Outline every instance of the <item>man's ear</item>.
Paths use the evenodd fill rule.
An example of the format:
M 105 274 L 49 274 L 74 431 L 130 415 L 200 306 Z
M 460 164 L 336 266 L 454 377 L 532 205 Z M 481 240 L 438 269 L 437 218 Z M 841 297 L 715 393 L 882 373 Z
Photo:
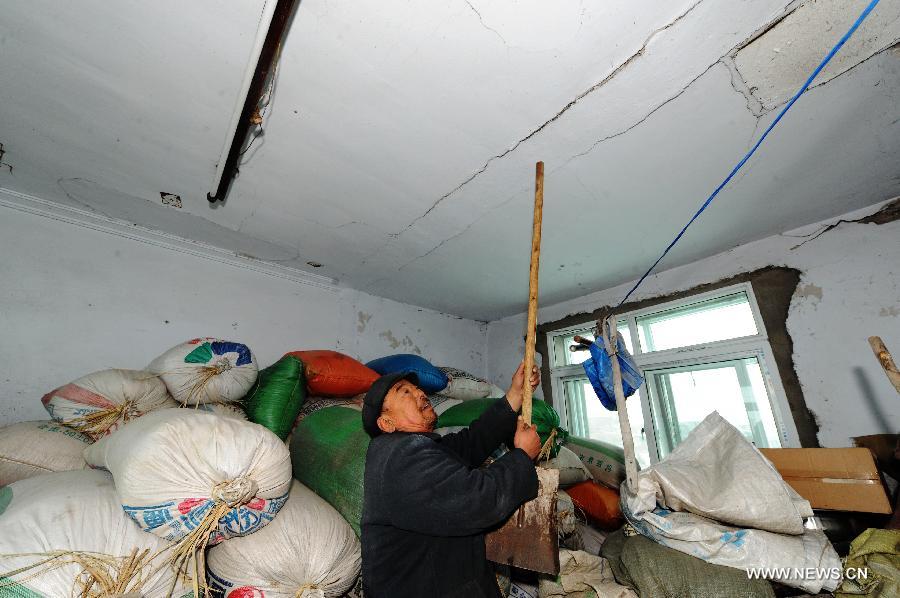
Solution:
M 391 433 L 396 430 L 396 426 L 392 420 L 392 419 L 382 414 L 377 420 L 377 424 L 380 430 L 385 433 Z

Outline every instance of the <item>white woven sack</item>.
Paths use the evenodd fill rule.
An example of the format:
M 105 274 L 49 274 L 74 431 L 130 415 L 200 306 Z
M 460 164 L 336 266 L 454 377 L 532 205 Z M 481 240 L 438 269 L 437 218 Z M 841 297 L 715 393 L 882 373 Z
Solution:
M 295 480 L 291 489 L 290 497 L 274 521 L 254 534 L 224 542 L 210 549 L 207 558 L 207 574 L 210 587 L 221 592 L 225 598 L 265 597 L 270 598 L 330 598 L 344 595 L 353 585 L 360 572 L 360 544 L 353 530 L 338 512 L 312 491 Z
M 140 579 L 132 579 L 123 589 L 123 594 L 134 592 L 141 596 L 168 597 L 170 588 L 176 580 L 175 572 L 166 564 L 168 543 L 153 535 L 142 532 L 122 511 L 111 476 L 103 471 L 84 470 L 49 474 L 25 480 L 0 488 L 0 577 L 41 595 L 54 598 L 79 595 L 76 578 L 86 579 L 83 562 L 98 566 L 117 579 L 122 562 L 134 552 L 148 551 L 139 567 Z M 175 596 L 184 596 L 189 589 L 181 582 L 175 584 Z M 94 586 L 92 596 L 101 596 L 100 588 Z M 57 557 L 38 566 L 33 566 L 52 557 Z M 20 569 L 25 569 L 14 576 L 9 573 Z
M 169 408 L 177 406 L 168 393 L 163 381 L 154 374 L 144 371 L 117 369 L 107 369 L 87 375 L 47 393 L 41 401 L 54 420 L 82 432 L 95 439 L 110 433 L 126 422 L 156 409 Z
M 226 538 L 252 533 L 271 521 L 287 499 L 291 481 L 291 465 L 288 449 L 276 435 L 260 425 L 193 409 L 171 409 L 154 412 L 131 422 L 112 435 L 102 439 L 85 450 L 85 459 L 90 465 L 107 469 L 112 473 L 125 512 L 143 529 L 168 540 L 197 539 L 214 544 Z
M 637 490 L 622 486 L 622 510 L 629 523 L 642 534 L 661 544 L 717 564 L 742 569 L 751 568 L 768 569 L 776 575 L 786 571 L 788 576 L 769 578 L 812 594 L 835 589 L 838 580 L 809 577 L 803 580 L 790 573 L 795 570 L 840 568 L 840 560 L 822 531 L 804 529 L 803 518 L 813 515 L 809 504 L 787 485 L 775 469 L 743 435 L 714 411 L 664 460 L 638 473 Z
M 562 488 L 568 487 L 578 483 L 593 479 L 591 473 L 582 462 L 578 455 L 564 446 L 560 446 L 558 451 L 557 456 L 547 462 L 547 467 L 559 470 L 559 486 Z
M 51 420 L 25 422 L 14 424 L 0 428 L 0 487 L 17 481 L 46 473 L 84 469 L 87 468 L 82 452 L 92 441 L 88 436 Z
M 161 377 L 173 398 L 183 405 L 195 405 L 205 403 L 234 402 L 243 398 L 255 382 L 258 374 L 258 365 L 255 357 L 248 347 L 240 343 L 212 338 L 196 338 L 169 349 L 150 363 L 148 369 Z
M 208 412 L 219 415 L 223 417 L 228 417 L 240 420 L 247 421 L 247 417 L 245 412 L 238 404 L 230 403 L 207 403 L 196 406 L 196 408 L 202 411 Z M 193 407 L 184 407 L 190 409 Z
M 440 391 L 441 394 L 455 399 L 464 400 L 470 400 L 484 398 L 488 397 L 491 393 L 492 389 L 492 384 L 465 371 L 449 367 L 439 367 L 439 369 L 446 374 L 449 380 L 447 387 Z

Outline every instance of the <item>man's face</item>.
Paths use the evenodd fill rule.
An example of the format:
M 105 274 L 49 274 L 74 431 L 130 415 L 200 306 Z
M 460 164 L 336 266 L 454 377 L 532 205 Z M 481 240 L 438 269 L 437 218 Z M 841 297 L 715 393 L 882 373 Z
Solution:
M 392 386 L 385 397 L 378 423 L 379 428 L 384 432 L 389 433 L 396 431 L 405 432 L 433 432 L 437 417 L 425 393 L 414 384 L 406 380 L 401 380 Z

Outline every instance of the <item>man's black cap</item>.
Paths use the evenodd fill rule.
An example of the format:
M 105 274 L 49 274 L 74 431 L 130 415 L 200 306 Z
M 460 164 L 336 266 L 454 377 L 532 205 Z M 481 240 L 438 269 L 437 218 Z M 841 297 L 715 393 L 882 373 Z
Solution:
M 389 390 L 400 380 L 407 380 L 418 386 L 418 376 L 412 372 L 396 372 L 389 374 L 383 375 L 374 382 L 364 397 L 362 412 L 362 420 L 365 431 L 373 438 L 383 433 L 376 423 L 381 413 L 384 399 Z

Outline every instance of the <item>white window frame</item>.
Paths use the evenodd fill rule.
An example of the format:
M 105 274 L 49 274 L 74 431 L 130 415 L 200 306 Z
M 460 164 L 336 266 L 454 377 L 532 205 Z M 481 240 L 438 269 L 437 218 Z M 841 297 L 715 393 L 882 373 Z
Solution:
M 624 321 L 630 332 L 634 351 L 633 356 L 640 370 L 656 370 L 753 357 L 758 360 L 771 404 L 772 411 L 782 447 L 800 447 L 800 441 L 782 383 L 778 374 L 776 362 L 751 284 L 745 282 L 636 310 L 617 314 L 617 322 Z M 746 293 L 758 333 L 754 335 L 646 353 L 642 351 L 636 318 L 740 292 Z M 563 388 L 565 380 L 585 377 L 583 366 L 579 364 L 556 366 L 556 338 L 584 331 L 594 326 L 593 321 L 546 332 L 553 398 L 552 403 L 559 414 L 562 427 L 568 427 L 568 407 Z M 651 463 L 659 462 L 659 449 L 653 423 L 653 399 L 645 381 L 638 392 L 644 415 L 644 431 L 647 436 Z

